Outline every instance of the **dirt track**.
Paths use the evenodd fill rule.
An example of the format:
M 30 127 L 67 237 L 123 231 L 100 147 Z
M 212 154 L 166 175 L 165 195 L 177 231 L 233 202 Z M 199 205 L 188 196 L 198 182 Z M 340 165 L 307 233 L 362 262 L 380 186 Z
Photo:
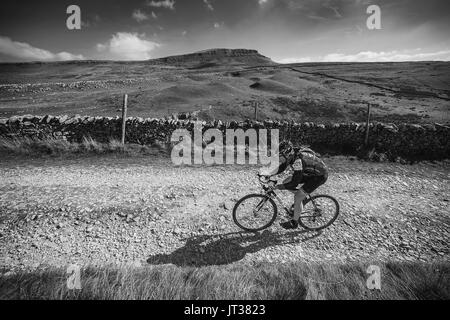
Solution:
M 325 159 L 331 170 L 329 181 L 319 192 L 334 195 L 341 203 L 341 215 L 334 225 L 320 234 L 301 230 L 286 232 L 277 225 L 261 234 L 241 234 L 231 219 L 231 210 L 235 201 L 246 194 L 260 190 L 254 175 L 254 167 L 172 167 L 169 159 L 91 157 L 82 159 L 10 160 L 0 162 L 0 268 L 5 271 L 16 268 L 33 268 L 41 264 L 64 265 L 71 263 L 88 264 L 130 263 L 139 265 L 156 264 L 195 265 L 226 264 L 236 262 L 253 263 L 263 260 L 282 262 L 292 260 L 322 261 L 369 260 L 418 260 L 426 262 L 437 260 L 449 261 L 449 235 L 450 167 L 448 162 L 411 165 L 367 163 L 340 157 Z

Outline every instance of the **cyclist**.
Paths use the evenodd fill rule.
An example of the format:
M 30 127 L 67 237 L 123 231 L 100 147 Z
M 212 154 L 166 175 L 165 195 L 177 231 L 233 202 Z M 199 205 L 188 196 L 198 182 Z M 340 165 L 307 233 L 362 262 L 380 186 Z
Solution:
M 279 166 L 275 168 L 263 168 L 259 171 L 260 176 L 270 177 L 281 174 L 290 168 L 294 171 L 288 178 L 284 180 L 282 184 L 276 185 L 275 188 L 279 190 L 287 190 L 294 193 L 294 213 L 293 218 L 289 221 L 282 223 L 281 226 L 286 229 L 296 229 L 298 226 L 298 220 L 303 210 L 303 202 L 306 198 L 307 194 L 311 193 L 326 182 L 328 178 L 328 169 L 324 162 L 310 149 L 304 147 L 298 148 L 294 148 L 293 144 L 289 141 L 282 141 L 279 147 Z M 299 184 L 303 184 L 303 186 L 299 188 Z

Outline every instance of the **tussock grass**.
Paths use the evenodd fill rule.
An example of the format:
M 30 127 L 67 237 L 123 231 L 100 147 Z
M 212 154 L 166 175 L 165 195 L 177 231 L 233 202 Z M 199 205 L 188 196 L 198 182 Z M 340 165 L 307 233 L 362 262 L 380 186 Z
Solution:
M 168 265 L 141 267 L 88 267 L 81 270 L 81 290 L 68 290 L 66 283 L 67 275 L 65 269 L 48 267 L 29 272 L 21 272 L 0 277 L 0 299 L 72 299 L 167 300 L 194 299 L 209 300 L 236 299 L 291 300 L 320 299 L 450 299 L 450 264 L 390 263 L 373 263 L 381 267 L 381 290 L 369 290 L 366 285 L 368 264 L 319 264 L 297 263 L 282 264 L 264 263 L 253 266 L 242 265 L 222 266 L 212 266 L 199 268 Z
M 132 144 L 128 144 L 122 145 L 120 141 L 113 139 L 106 143 L 102 143 L 95 140 L 90 137 L 84 137 L 81 143 L 71 142 L 61 139 L 54 138 L 36 139 L 25 137 L 19 138 L 0 138 L 0 154 L 4 156 L 21 156 L 26 157 L 31 156 L 35 157 L 46 156 L 59 156 L 75 154 L 78 155 L 85 155 L 118 154 L 129 155 L 142 154 L 146 155 L 150 154 L 167 153 L 164 147 L 159 145 L 147 146 Z

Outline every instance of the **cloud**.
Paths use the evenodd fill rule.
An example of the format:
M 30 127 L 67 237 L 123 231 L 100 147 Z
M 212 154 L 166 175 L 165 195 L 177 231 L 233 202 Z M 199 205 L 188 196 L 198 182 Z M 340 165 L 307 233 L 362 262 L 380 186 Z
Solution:
M 149 16 L 143 12 L 139 9 L 138 9 L 134 11 L 132 15 L 132 18 L 138 22 L 140 22 L 139 23 L 149 19 Z
M 330 6 L 324 6 L 324 7 L 329 9 L 334 12 L 334 13 L 335 18 L 339 18 L 338 19 L 342 18 L 342 16 L 339 11 L 338 9 L 339 8 L 334 6 L 328 5 Z
M 164 8 L 172 10 L 176 9 L 175 8 L 175 1 L 173 0 L 166 0 L 156 1 L 152 0 L 152 1 L 147 0 L 146 5 L 147 3 L 147 6 L 159 8 Z
M 331 21 L 341 19 L 343 18 L 341 11 L 350 6 L 354 6 L 358 4 L 360 0 L 343 0 L 339 1 L 327 0 L 305 0 L 301 1 L 295 0 L 281 0 L 288 9 L 292 11 L 296 11 L 300 12 L 307 17 L 314 20 L 325 21 Z
M 145 39 L 145 35 L 141 35 L 134 33 L 118 32 L 112 36 L 112 37 L 106 44 L 97 44 L 97 51 L 107 54 L 107 58 L 117 60 L 144 60 L 151 59 L 153 51 L 160 46 L 158 43 Z
M 261 6 L 267 3 L 269 1 L 267 0 L 258 0 L 258 4 Z
M 306 57 L 302 58 L 286 58 L 275 60 L 276 62 L 284 64 L 299 63 L 305 63 L 312 62 L 312 59 L 309 57 Z
M 0 54 L 22 61 L 58 61 L 77 60 L 81 60 L 85 58 L 81 55 L 75 55 L 67 52 L 53 53 L 47 50 L 34 47 L 27 43 L 25 43 L 14 41 L 7 37 L 0 36 Z
M 324 62 L 331 62 L 335 61 L 342 62 L 387 62 L 410 61 L 440 60 L 449 61 L 450 59 L 450 50 L 446 50 L 435 52 L 429 52 L 425 53 L 419 52 L 414 52 L 418 50 L 409 50 L 399 51 L 396 50 L 388 52 L 378 52 L 368 51 L 362 52 L 352 55 L 348 55 L 336 53 L 326 55 L 323 59 Z
M 214 9 L 210 1 L 211 0 L 203 0 L 204 3 L 208 9 L 208 10 L 213 11 L 214 11 Z
M 293 63 L 316 62 L 391 62 L 414 61 L 450 61 L 450 50 L 444 50 L 433 52 L 421 52 L 421 49 L 417 49 L 413 50 L 406 50 L 400 51 L 396 50 L 387 52 L 380 52 L 366 51 L 353 54 L 332 53 L 324 56 L 314 57 L 284 58 L 276 61 L 280 63 Z

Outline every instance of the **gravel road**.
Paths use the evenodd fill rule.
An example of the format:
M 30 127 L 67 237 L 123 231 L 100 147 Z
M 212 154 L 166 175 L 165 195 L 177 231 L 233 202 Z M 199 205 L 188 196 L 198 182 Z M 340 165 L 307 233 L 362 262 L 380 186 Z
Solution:
M 107 156 L 72 159 L 43 159 L 1 160 L 0 165 L 0 269 L 4 271 L 37 267 L 41 265 L 67 265 L 71 263 L 96 265 L 117 264 L 147 265 L 166 264 L 199 266 L 226 264 L 239 262 L 251 264 L 260 261 L 288 262 L 292 260 L 341 262 L 353 260 L 363 261 L 386 260 L 421 261 L 449 261 L 450 209 L 450 162 L 426 163 L 407 165 L 392 163 L 369 163 L 343 157 L 324 158 L 331 171 L 327 184 L 319 189 L 319 193 L 327 193 L 337 197 L 341 206 L 341 215 L 333 226 L 321 233 L 302 230 L 286 231 L 280 228 L 278 221 L 271 229 L 255 234 L 241 233 L 233 222 L 230 214 L 235 201 L 248 193 L 261 191 L 254 174 L 255 168 L 243 166 L 173 167 L 169 159 L 131 158 Z M 293 197 L 289 194 L 285 194 L 285 200 Z

